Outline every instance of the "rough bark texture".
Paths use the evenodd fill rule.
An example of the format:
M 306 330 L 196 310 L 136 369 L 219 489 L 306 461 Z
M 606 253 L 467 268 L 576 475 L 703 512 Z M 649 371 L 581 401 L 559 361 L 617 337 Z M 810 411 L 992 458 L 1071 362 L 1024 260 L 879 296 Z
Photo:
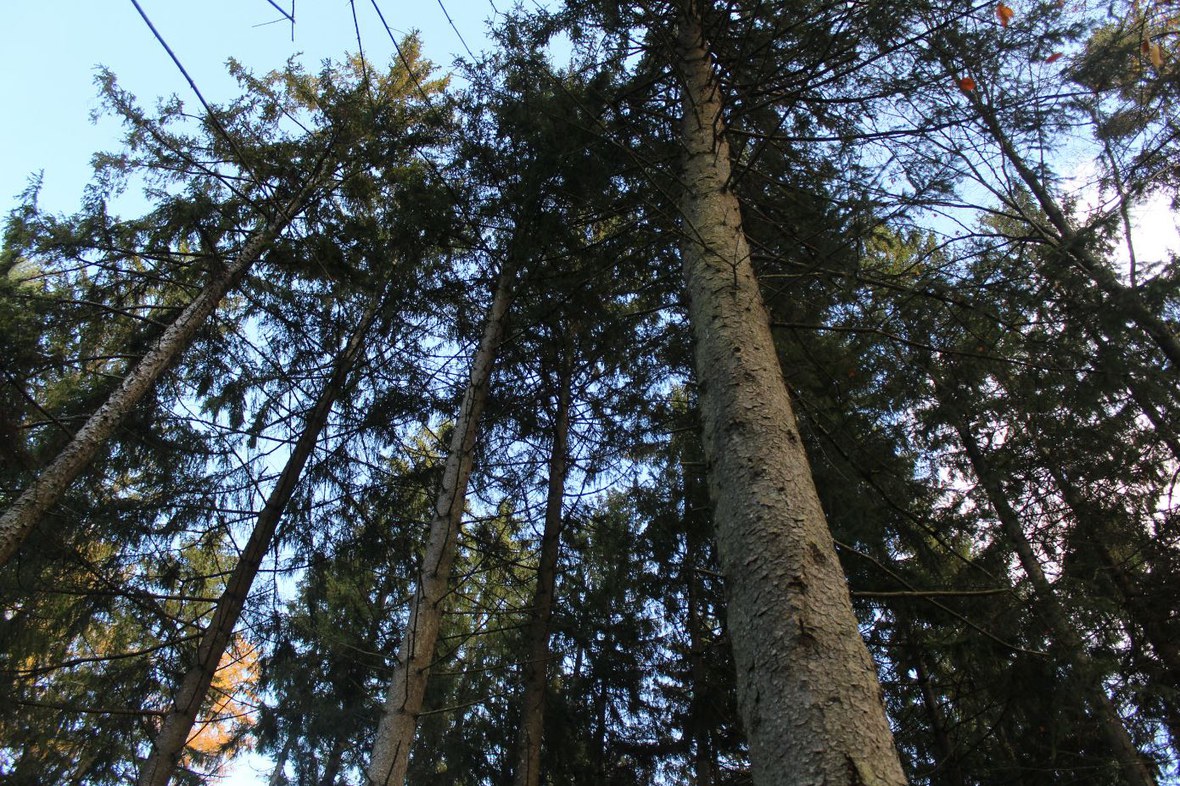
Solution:
M 405 780 L 410 750 L 422 705 L 443 611 L 442 603 L 447 591 L 459 528 L 463 514 L 478 425 L 487 396 L 488 387 L 498 348 L 502 339 L 514 278 L 512 268 L 506 266 L 502 272 L 470 374 L 470 379 L 455 426 L 429 532 L 417 587 L 375 740 L 368 772 L 369 783 L 384 786 L 402 786 Z
M 258 517 L 245 547 L 215 607 L 213 616 L 198 645 L 196 660 L 185 673 L 147 759 L 140 771 L 137 786 L 166 786 L 174 774 L 220 661 L 225 652 L 262 561 L 270 547 L 277 526 L 327 420 L 331 408 L 344 388 L 346 379 L 362 349 L 366 335 L 378 312 L 376 303 L 367 312 L 341 355 L 336 359 L 333 370 L 314 406 L 277 482 Z
M 241 280 L 252 265 L 302 208 L 301 198 L 289 203 L 249 240 L 233 263 L 214 273 L 197 296 L 166 329 L 105 402 L 94 412 L 83 426 L 0 518 L 0 566 L 5 565 L 16 552 L 40 519 L 57 501 L 74 480 L 85 470 L 102 446 L 159 378 L 191 343 L 197 332 L 216 308 L 226 293 Z
M 729 188 L 729 150 L 723 134 L 722 99 L 697 16 L 691 11 L 683 16 L 678 40 L 683 96 L 684 193 L 681 204 L 685 235 L 683 255 L 701 401 L 710 493 L 713 500 L 720 560 L 729 592 L 728 623 L 735 654 L 739 704 L 748 738 L 755 786 L 875 786 L 906 783 L 886 718 L 874 665 L 859 633 L 844 576 L 818 499 L 769 329 L 768 318 L 753 271 L 736 196 Z
M 1079 635 L 1070 622 L 1023 530 L 1019 517 L 1008 501 L 999 480 L 963 418 L 948 400 L 946 392 L 942 390 L 939 395 L 945 409 L 952 419 L 973 469 L 1035 592 L 1036 608 L 1051 632 L 1057 647 L 1068 664 L 1078 690 L 1083 694 L 1104 737 L 1121 769 L 1126 782 L 1132 786 L 1155 786 L 1155 778 L 1130 737 L 1117 710 L 1108 695 Z
M 571 359 L 567 356 L 560 375 L 551 449 L 544 527 L 537 578 L 528 633 L 528 655 L 523 670 L 523 690 L 514 782 L 516 786 L 539 786 L 545 701 L 548 684 L 548 666 L 551 659 L 549 627 L 554 601 L 557 562 L 559 553 L 567 462 L 571 376 Z

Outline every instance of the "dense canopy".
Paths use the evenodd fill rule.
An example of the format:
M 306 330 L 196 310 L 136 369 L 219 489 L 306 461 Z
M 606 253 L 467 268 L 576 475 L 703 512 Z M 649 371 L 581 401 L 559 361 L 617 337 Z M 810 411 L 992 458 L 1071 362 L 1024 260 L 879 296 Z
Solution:
M 563 6 L 501 14 L 487 53 L 456 64 L 453 81 L 407 36 L 389 64 L 346 53 L 313 74 L 295 65 L 261 76 L 231 62 L 241 97 L 225 106 L 174 98 L 147 110 L 108 73 L 101 79 L 103 106 L 125 124 L 123 148 L 96 154 L 94 181 L 73 215 L 39 209 L 36 180 L 6 219 L 0 265 L 0 780 L 15 784 L 212 783 L 250 749 L 272 765 L 269 783 L 481 786 L 1159 784 L 1180 775 L 1180 257 L 1152 241 L 1180 207 L 1180 6 L 1174 1 L 683 0 L 633 4 L 570 0 Z M 144 192 L 142 215 L 122 216 L 112 207 L 127 188 Z

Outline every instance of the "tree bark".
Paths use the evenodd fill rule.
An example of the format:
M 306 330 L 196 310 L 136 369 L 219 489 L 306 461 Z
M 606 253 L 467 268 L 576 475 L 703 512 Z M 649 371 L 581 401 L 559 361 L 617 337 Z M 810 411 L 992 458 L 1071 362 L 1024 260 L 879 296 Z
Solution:
M 544 528 L 537 577 L 527 638 L 529 645 L 523 671 L 524 688 L 521 706 L 521 719 L 517 739 L 517 754 L 514 782 L 515 786 L 539 786 L 545 703 L 548 680 L 548 666 L 551 659 L 549 625 L 552 613 L 562 526 L 562 509 L 567 471 L 569 416 L 571 398 L 572 352 L 566 349 L 559 376 L 549 469 Z
M 1156 786 L 1155 778 L 1130 737 L 1121 718 L 1109 697 L 1079 635 L 1070 622 L 1025 534 L 1018 515 L 1009 502 L 1000 482 L 962 415 L 950 399 L 949 392 L 940 387 L 938 394 L 940 404 L 959 436 L 975 474 L 984 490 L 986 496 L 1035 591 L 1036 607 L 1070 668 L 1073 679 L 1089 705 L 1100 730 L 1130 786 Z
M 258 517 L 245 547 L 215 607 L 213 616 L 198 645 L 196 660 L 185 673 L 147 759 L 140 771 L 137 786 L 166 786 L 172 777 L 189 738 L 194 722 L 230 640 L 264 556 L 270 548 L 277 525 L 297 485 L 303 470 L 326 423 L 331 408 L 344 389 L 347 378 L 362 350 L 366 336 L 379 310 L 380 301 L 375 301 L 365 314 L 342 353 L 336 360 L 331 374 L 315 403 L 277 482 Z
M 689 676 L 691 688 L 691 701 L 686 720 L 685 737 L 693 742 L 693 786 L 714 786 L 718 779 L 716 754 L 712 742 L 713 725 L 711 715 L 707 708 L 712 697 L 708 695 L 708 684 L 705 652 L 708 645 L 703 634 L 704 625 L 701 616 L 701 581 L 697 570 L 700 557 L 700 544 L 691 523 L 685 521 L 686 545 L 682 573 L 685 584 L 687 622 L 686 626 L 689 639 Z M 693 496 L 688 492 L 687 471 L 682 467 L 686 490 L 684 501 L 686 506 L 692 504 Z
M 468 482 L 473 466 L 475 441 L 479 422 L 487 397 L 490 379 L 503 333 L 515 276 L 512 264 L 507 264 L 501 272 L 454 430 L 429 532 L 417 587 L 375 740 L 367 775 L 370 783 L 379 786 L 400 786 L 404 784 L 409 758 L 436 644 L 461 521 L 465 505 Z
M 906 783 L 885 714 L 875 668 L 859 632 L 843 573 L 821 508 L 769 328 L 768 318 L 753 270 L 736 195 L 729 187 L 730 160 L 723 127 L 722 98 L 696 9 L 690 6 L 682 18 L 678 39 L 678 65 L 682 83 L 684 168 L 681 207 L 684 236 L 682 251 L 702 408 L 704 442 L 720 560 L 729 591 L 728 627 L 734 644 L 739 704 L 748 738 L 755 786 L 887 784 Z
M 298 196 L 287 203 L 248 241 L 235 261 L 213 274 L 197 296 L 164 331 L 117 388 L 0 518 L 0 566 L 5 565 L 20 547 L 42 516 L 52 508 L 70 485 L 89 465 L 102 446 L 112 435 L 135 406 L 188 346 L 227 292 L 239 283 L 254 263 L 302 209 L 311 188 L 307 187 Z

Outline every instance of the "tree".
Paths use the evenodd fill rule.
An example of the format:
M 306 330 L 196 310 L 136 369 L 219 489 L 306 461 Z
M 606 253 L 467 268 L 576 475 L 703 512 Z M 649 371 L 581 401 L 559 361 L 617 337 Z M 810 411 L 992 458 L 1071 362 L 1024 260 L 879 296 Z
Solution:
M 795 782 L 904 783 L 883 708 L 875 671 L 859 633 L 838 560 L 812 482 L 753 272 L 737 199 L 729 187 L 731 162 L 723 132 L 722 99 L 697 9 L 689 5 L 679 22 L 677 48 L 683 95 L 684 193 L 681 204 L 685 238 L 682 250 L 691 321 L 697 344 L 697 380 L 701 390 L 704 439 L 722 568 L 730 587 L 729 625 L 735 649 L 739 701 L 750 742 L 756 783 L 778 782 L 785 774 Z
M 190 738 L 193 725 L 209 691 L 265 554 L 271 549 L 275 531 L 337 398 L 345 393 L 348 376 L 369 337 L 369 331 L 381 309 L 381 303 L 375 300 L 366 310 L 348 343 L 334 362 L 332 371 L 316 401 L 278 479 L 214 608 L 212 617 L 199 642 L 195 658 L 176 690 L 171 708 L 165 716 L 149 756 L 141 768 L 139 782 L 143 786 L 163 786 L 168 783 Z
M 290 109 L 289 100 L 325 109 L 326 127 L 298 143 L 282 138 L 253 153 L 250 161 L 235 161 L 249 180 L 256 180 L 255 171 L 275 170 L 268 180 L 252 183 L 259 195 L 243 195 L 244 200 L 262 218 L 230 262 L 217 259 L 217 249 L 204 249 L 215 261 L 210 276 L 196 297 L 170 322 L 141 359 L 129 368 L 121 384 L 93 413 L 83 426 L 0 516 L 0 566 L 7 562 L 29 535 L 39 519 L 83 471 L 135 405 L 140 401 L 186 348 L 221 301 L 296 217 L 336 182 L 349 179 L 349 152 L 378 130 L 340 110 L 315 105 L 331 97 L 310 95 L 306 84 L 287 74 L 292 96 L 270 93 L 270 104 L 257 110 L 272 123 Z M 161 124 L 146 120 L 110 82 L 107 95 L 132 127 L 132 138 L 147 137 L 148 155 L 159 154 L 164 161 L 149 163 L 167 172 L 172 156 L 197 169 L 193 178 L 227 179 L 220 171 L 210 174 L 195 163 L 200 154 L 183 149 L 184 141 L 166 137 Z M 406 76 L 386 81 L 396 87 L 380 98 L 384 101 L 406 100 L 407 79 L 419 90 L 420 72 L 428 64 L 410 63 Z M 216 134 L 225 134 L 223 123 L 210 117 L 207 146 L 215 146 L 223 141 Z M 306 171 L 290 171 L 292 160 L 305 162 Z M 367 78 L 353 89 L 367 96 L 368 84 Z M 225 138 L 235 154 L 242 149 L 236 140 Z M 250 86 L 261 93 L 266 83 L 254 81 Z M 157 144 L 163 152 L 152 150 Z

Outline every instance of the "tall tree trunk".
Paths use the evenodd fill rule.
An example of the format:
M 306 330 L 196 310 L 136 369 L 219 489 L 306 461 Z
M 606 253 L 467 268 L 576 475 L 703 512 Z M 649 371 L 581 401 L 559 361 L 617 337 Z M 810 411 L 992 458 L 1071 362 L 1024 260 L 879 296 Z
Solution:
M 925 647 L 922 642 L 916 641 L 916 632 L 913 622 L 902 615 L 899 619 L 899 629 L 904 637 L 904 643 L 898 654 L 902 674 L 912 668 L 914 672 L 937 755 L 935 766 L 928 773 L 931 783 L 940 786 L 965 786 L 968 782 L 963 773 L 959 754 L 950 733 L 951 725 L 948 721 L 932 679 L 925 655 Z
M 688 637 L 690 704 L 685 720 L 684 738 L 691 742 L 693 759 L 693 786 L 713 786 L 718 780 L 718 762 L 713 738 L 717 714 L 715 707 L 717 699 L 709 685 L 706 652 L 711 643 L 705 635 L 706 627 L 702 611 L 707 608 L 701 578 L 701 569 L 706 561 L 706 545 L 703 540 L 707 535 L 711 523 L 706 517 L 708 494 L 702 479 L 691 467 L 703 467 L 698 428 L 687 438 L 679 450 L 679 462 L 682 496 L 679 501 L 684 511 L 681 527 L 685 543 L 685 552 L 681 567 L 681 579 L 683 583 L 687 618 L 685 627 Z
M 1161 413 L 1152 400 L 1150 393 L 1139 378 L 1121 371 L 1112 360 L 1116 352 L 1101 334 L 1083 316 L 1081 321 L 1087 333 L 1098 349 L 1097 365 L 1101 369 L 1117 378 L 1122 378 L 1132 398 L 1154 427 L 1157 437 L 1166 444 L 1175 459 L 1180 460 L 1180 440 L 1177 439 L 1176 428 L 1170 412 L 1172 406 L 1165 406 L 1165 414 Z
M 1050 630 L 1056 645 L 1070 667 L 1073 679 L 1089 705 L 1101 732 L 1120 767 L 1127 782 L 1133 786 L 1155 786 L 1155 778 L 1130 737 L 1120 716 L 1102 684 L 1101 677 L 1085 649 L 1083 641 L 1070 622 L 1025 534 L 1018 515 L 1009 502 L 999 479 L 946 389 L 940 386 L 937 394 L 943 411 L 957 432 L 976 476 L 984 490 L 986 496 L 1035 591 L 1036 609 Z
M 369 329 L 378 313 L 380 301 L 375 301 L 369 308 L 334 366 L 274 487 L 257 519 L 246 545 L 215 607 L 213 616 L 198 645 L 196 660 L 185 673 L 147 759 L 140 771 L 137 786 L 166 786 L 174 773 L 220 661 L 225 652 L 262 561 L 270 547 L 278 523 L 297 485 L 303 470 L 326 423 L 331 407 L 344 389 L 347 377 L 359 356 Z
M 550 458 L 544 528 L 537 577 L 527 638 L 529 645 L 523 671 L 523 690 L 520 725 L 517 738 L 517 753 L 514 786 L 539 786 L 545 700 L 548 683 L 548 666 L 551 659 L 549 625 L 552 613 L 562 526 L 562 508 L 567 470 L 568 436 L 573 364 L 572 351 L 568 346 L 561 361 Z
M 776 353 L 742 225 L 738 200 L 730 187 L 729 147 L 724 136 L 722 98 L 696 9 L 691 5 L 681 20 L 677 46 L 684 115 L 681 136 L 685 154 L 681 203 L 684 238 L 682 251 L 702 408 L 704 442 L 720 560 L 729 591 L 729 629 L 734 646 L 739 702 L 749 743 L 756 786 L 799 784 L 903 784 L 905 780 L 892 739 L 873 662 L 859 633 L 846 583 L 814 485 Z
M 342 738 L 337 736 L 333 743 L 329 753 L 328 761 L 323 775 L 319 782 L 319 786 L 335 786 L 341 769 L 344 750 L 344 742 Z
M 716 755 L 712 741 L 713 724 L 710 720 L 707 671 L 705 652 L 708 645 L 703 634 L 704 625 L 700 614 L 701 594 L 700 578 L 698 571 L 701 545 L 690 523 L 686 523 L 686 549 L 682 571 L 686 586 L 687 621 L 686 626 L 689 637 L 689 645 L 691 697 L 685 736 L 692 741 L 693 753 L 693 786 L 713 786 L 718 780 Z M 692 504 L 693 496 L 686 489 L 685 500 L 686 507 Z
M 239 283 L 253 264 L 302 209 L 313 188 L 309 185 L 298 196 L 287 203 L 253 235 L 232 263 L 213 273 L 200 292 L 166 329 L 107 399 L 89 418 L 83 426 L 0 518 L 0 566 L 6 565 L 43 515 L 52 508 L 70 485 L 89 465 L 102 446 L 112 435 L 135 406 L 188 346 L 227 292 Z
M 443 611 L 442 604 L 448 585 L 474 457 L 474 446 L 479 422 L 487 397 L 490 379 L 503 333 L 515 277 L 514 265 L 509 263 L 502 269 L 452 437 L 407 625 L 402 637 L 396 664 L 375 739 L 368 772 L 369 783 L 379 786 L 400 786 L 404 784 L 409 758 L 437 640 Z

